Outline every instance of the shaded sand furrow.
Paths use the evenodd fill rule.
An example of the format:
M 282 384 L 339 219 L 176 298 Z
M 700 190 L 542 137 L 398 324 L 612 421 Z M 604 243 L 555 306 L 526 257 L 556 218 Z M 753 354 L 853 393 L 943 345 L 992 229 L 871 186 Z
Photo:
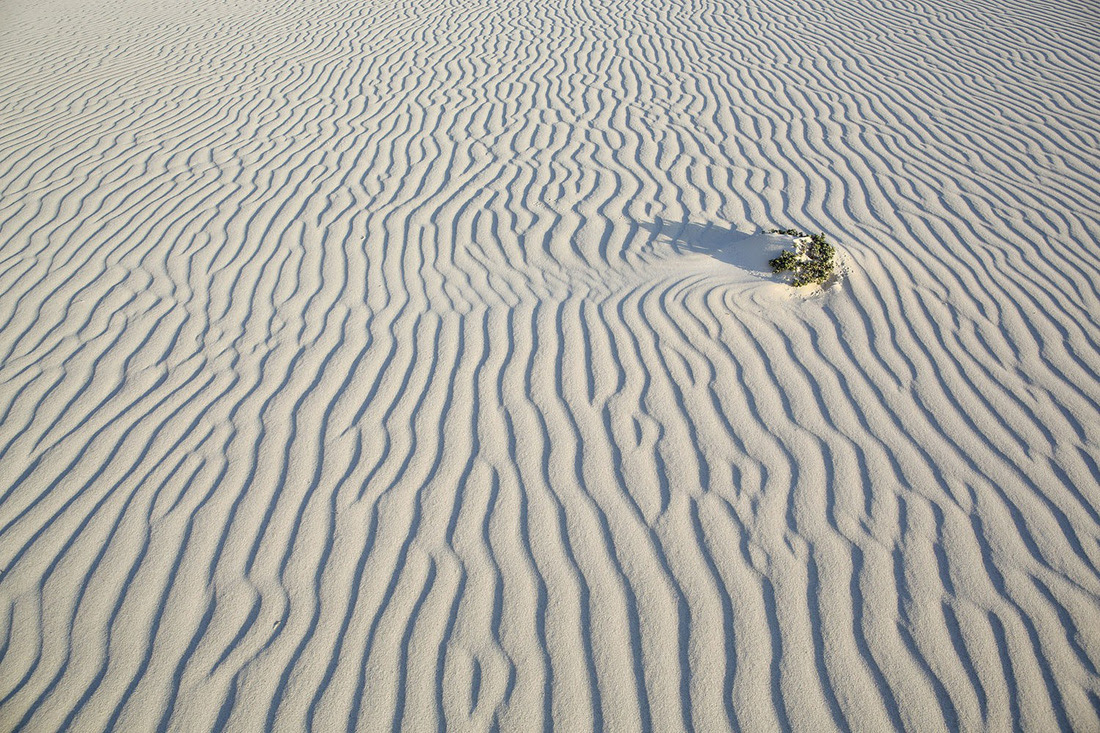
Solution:
M 54 3 L 4 9 L 0 32 L 0 727 L 34 729 L 837 729 L 1094 729 L 1100 725 L 1100 437 L 1098 200 L 1096 10 L 1078 3 L 913 1 L 720 3 L 465 1 L 157 6 L 126 0 L 105 8 Z M 810 298 L 790 293 L 767 270 L 780 240 L 755 233 L 773 225 L 827 232 L 840 248 L 841 281 Z

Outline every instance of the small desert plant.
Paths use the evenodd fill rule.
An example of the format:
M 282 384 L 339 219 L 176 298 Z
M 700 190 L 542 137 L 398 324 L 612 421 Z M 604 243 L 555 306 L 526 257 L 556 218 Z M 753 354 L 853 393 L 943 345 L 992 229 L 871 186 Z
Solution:
M 793 250 L 785 250 L 778 256 L 768 261 L 775 273 L 790 271 L 793 275 L 791 284 L 796 287 L 811 284 L 823 284 L 833 275 L 835 249 L 827 242 L 824 233 L 809 235 L 794 229 L 771 229 L 768 233 L 794 237 Z

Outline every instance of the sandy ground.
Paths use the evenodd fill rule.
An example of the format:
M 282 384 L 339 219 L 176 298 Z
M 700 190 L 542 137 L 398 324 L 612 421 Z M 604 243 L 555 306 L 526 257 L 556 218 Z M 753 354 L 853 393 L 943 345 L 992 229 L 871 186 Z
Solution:
M 1100 730 L 1100 132 L 1100 11 L 1094 3 L 968 0 L 582 0 L 0 1 L 0 729 L 36 730 L 689 730 Z M 766 264 L 787 240 L 759 233 L 771 225 L 826 232 L 837 247 L 842 275 L 826 289 L 791 289 Z

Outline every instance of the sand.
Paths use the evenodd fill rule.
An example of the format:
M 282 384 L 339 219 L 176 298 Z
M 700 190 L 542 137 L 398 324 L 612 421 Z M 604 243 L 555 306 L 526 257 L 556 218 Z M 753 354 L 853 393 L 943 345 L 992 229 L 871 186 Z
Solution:
M 1081 0 L 706 0 L 441 0 L 99 2 L 0 0 L 0 730 L 699 730 L 1100 730 L 1100 85 L 1100 11 Z M 825 288 L 792 289 L 766 265 L 788 240 L 759 232 L 774 226 L 826 233 L 838 250 L 839 276 Z

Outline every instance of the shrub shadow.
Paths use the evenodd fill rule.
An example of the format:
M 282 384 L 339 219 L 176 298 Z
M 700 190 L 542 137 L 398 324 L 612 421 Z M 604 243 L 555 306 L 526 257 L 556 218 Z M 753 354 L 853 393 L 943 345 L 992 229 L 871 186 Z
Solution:
M 752 232 L 738 230 L 722 224 L 666 221 L 658 219 L 651 223 L 638 223 L 639 227 L 650 233 L 652 241 L 669 245 L 679 253 L 693 253 L 704 254 L 755 276 L 773 278 L 768 260 L 776 256 L 783 250 L 785 240 L 758 231 Z

